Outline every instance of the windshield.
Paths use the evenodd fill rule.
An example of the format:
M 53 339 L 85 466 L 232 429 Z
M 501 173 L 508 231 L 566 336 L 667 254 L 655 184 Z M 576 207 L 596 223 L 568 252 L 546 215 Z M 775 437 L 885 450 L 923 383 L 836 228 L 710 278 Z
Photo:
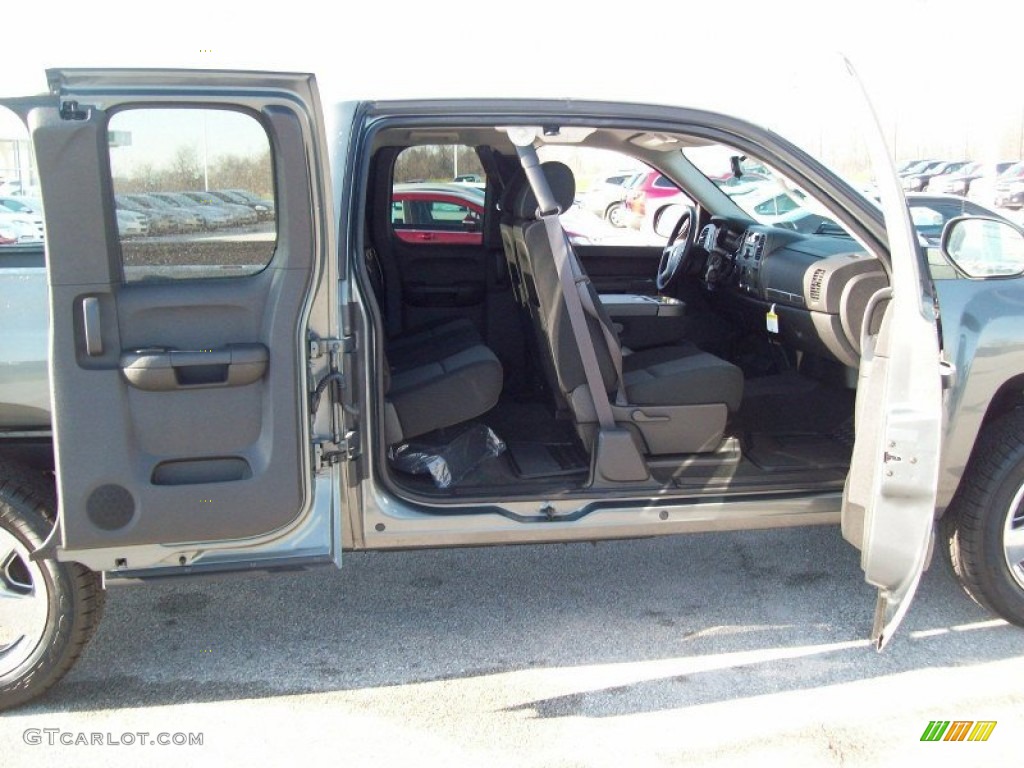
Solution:
M 711 145 L 682 149 L 683 154 L 748 216 L 761 224 L 799 232 L 838 235 L 846 234 L 845 230 L 837 224 L 827 210 L 787 177 L 769 166 L 724 145 Z M 739 175 L 734 172 L 738 167 Z

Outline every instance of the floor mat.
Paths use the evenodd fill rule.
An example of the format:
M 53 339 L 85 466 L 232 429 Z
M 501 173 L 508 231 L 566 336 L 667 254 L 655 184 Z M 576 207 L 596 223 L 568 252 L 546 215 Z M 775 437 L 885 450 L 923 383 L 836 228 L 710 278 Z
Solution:
M 575 441 L 575 430 L 571 420 L 556 418 L 551 408 L 547 404 L 536 402 L 519 402 L 503 397 L 492 410 L 481 416 L 479 420 L 491 427 L 506 444 L 510 441 L 519 441 L 549 443 L 568 443 Z
M 732 424 L 737 431 L 758 434 L 824 434 L 833 432 L 852 416 L 856 391 L 822 384 L 814 380 L 794 374 L 783 374 L 746 381 L 744 385 L 744 396 L 739 412 L 733 415 Z
M 851 450 L 849 445 L 829 435 L 813 434 L 751 434 L 747 440 L 744 454 L 747 459 L 762 469 L 770 471 L 775 470 L 813 469 L 819 470 L 848 468 L 851 457 Z
M 524 479 L 532 479 L 548 477 L 557 477 L 587 472 L 589 468 L 589 457 L 577 442 L 557 443 L 545 443 L 522 441 L 508 441 L 506 444 L 509 458 L 517 475 Z

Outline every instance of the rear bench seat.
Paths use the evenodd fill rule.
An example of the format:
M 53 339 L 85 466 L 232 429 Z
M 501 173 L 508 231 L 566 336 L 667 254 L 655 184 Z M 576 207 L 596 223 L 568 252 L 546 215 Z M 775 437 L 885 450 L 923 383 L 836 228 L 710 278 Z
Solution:
M 474 326 L 468 320 L 460 319 L 429 328 L 400 335 L 387 342 L 385 352 L 386 375 L 385 380 L 386 405 L 385 410 L 386 438 L 390 445 L 425 433 L 472 419 L 491 409 L 497 402 L 502 389 L 503 371 L 499 360 L 489 348 L 484 345 Z

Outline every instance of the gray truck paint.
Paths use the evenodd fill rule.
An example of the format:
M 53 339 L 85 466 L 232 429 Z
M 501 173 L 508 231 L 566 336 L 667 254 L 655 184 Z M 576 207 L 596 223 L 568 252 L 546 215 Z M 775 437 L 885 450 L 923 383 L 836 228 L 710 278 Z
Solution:
M 934 270 L 942 320 L 943 345 L 946 359 L 956 367 L 955 379 L 946 396 L 945 428 L 938 501 L 940 513 L 953 497 L 985 416 L 997 394 L 1005 389 L 1020 392 L 1024 384 L 1015 380 L 1024 375 L 1024 303 L 1023 278 L 981 280 L 950 278 L 950 269 Z M 46 281 L 42 253 L 37 249 L 20 248 L 0 253 L 0 372 L 0 430 L 49 430 L 49 399 L 46 355 L 48 330 Z
M 21 247 L 7 252 L 0 250 L 0 354 L 0 429 L 50 429 L 50 402 L 46 356 L 48 327 L 46 274 L 41 250 L 25 250 Z

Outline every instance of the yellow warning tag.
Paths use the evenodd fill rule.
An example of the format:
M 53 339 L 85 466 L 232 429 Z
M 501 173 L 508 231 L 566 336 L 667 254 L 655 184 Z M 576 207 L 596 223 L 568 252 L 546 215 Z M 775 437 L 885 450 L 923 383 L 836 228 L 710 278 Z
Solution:
M 776 305 L 772 304 L 766 315 L 766 326 L 769 333 L 775 334 L 779 333 L 779 318 L 776 312 Z

